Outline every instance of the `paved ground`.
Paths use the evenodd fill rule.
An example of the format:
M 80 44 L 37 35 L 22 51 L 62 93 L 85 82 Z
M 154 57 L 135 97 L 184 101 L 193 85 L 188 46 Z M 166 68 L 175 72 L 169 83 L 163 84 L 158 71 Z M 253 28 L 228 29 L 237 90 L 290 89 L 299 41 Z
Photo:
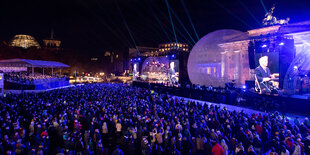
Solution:
M 255 110 L 243 107 L 236 106 L 224 104 L 217 103 L 213 103 L 199 100 L 192 99 L 176 96 L 170 96 L 173 98 L 184 99 L 186 101 L 194 101 L 201 104 L 208 104 L 210 106 L 211 104 L 214 105 L 220 106 L 220 108 L 226 107 L 228 110 L 232 111 L 236 110 L 235 111 L 239 112 L 243 110 L 245 113 L 249 114 L 258 113 L 262 113 L 263 115 L 268 114 L 262 111 Z M 306 116 L 302 116 L 291 114 L 287 114 L 285 115 L 292 124 L 294 120 L 297 116 L 299 119 L 299 120 L 303 122 Z

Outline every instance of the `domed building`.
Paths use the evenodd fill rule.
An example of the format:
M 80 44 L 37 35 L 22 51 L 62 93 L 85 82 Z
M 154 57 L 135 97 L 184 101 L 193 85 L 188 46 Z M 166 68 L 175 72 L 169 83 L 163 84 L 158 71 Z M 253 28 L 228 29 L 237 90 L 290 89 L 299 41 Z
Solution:
M 15 35 L 9 45 L 15 47 L 21 47 L 26 49 L 32 47 L 40 48 L 40 46 L 38 42 L 37 42 L 35 38 L 29 35 L 19 34 L 20 35 Z

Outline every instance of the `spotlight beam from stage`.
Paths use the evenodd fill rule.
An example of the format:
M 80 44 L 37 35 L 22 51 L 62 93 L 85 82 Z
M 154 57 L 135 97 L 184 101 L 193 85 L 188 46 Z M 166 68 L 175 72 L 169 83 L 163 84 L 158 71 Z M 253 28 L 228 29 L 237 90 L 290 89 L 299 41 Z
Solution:
M 144 13 L 141 13 L 137 12 L 141 10 L 139 9 L 135 9 L 137 8 L 131 10 L 133 11 L 138 15 L 140 15 L 140 17 L 144 18 L 145 21 L 146 17 L 141 15 Z M 102 9 L 100 10 L 105 10 L 105 9 L 99 1 L 100 0 L 96 0 L 97 5 Z M 113 22 L 113 20 L 108 23 L 111 25 L 113 26 L 111 27 L 116 27 L 120 24 L 115 24 L 115 22 Z M 151 29 L 153 29 L 156 34 L 159 34 L 157 28 L 151 25 Z M 126 29 L 124 33 L 122 28 L 121 30 L 123 32 L 117 31 L 120 32 L 122 35 L 127 34 Z M 142 28 L 147 28 L 142 26 L 138 28 L 137 26 L 137 29 L 142 30 Z M 161 41 L 163 41 L 166 39 L 160 36 Z M 149 22 L 153 23 L 152 22 L 154 21 L 149 19 Z M 105 15 L 109 13 L 104 13 L 106 14 L 102 14 Z M 128 40 L 127 38 L 127 41 L 128 42 L 131 42 L 129 41 Z M 127 24 L 130 25 L 130 23 Z M 134 35 L 134 30 L 133 33 Z M 117 30 L 119 30 L 118 28 Z M 138 42 L 137 44 L 139 44 Z M 148 33 L 148 30 L 147 31 Z
M 134 44 L 134 46 L 138 51 L 139 53 L 139 49 L 137 48 L 136 41 L 135 41 L 133 36 L 130 30 L 130 28 L 129 28 L 127 23 L 123 15 L 122 14 L 121 10 L 118 4 L 117 0 L 115 0 L 115 3 L 118 10 L 122 19 L 125 26 Z
M 159 21 L 156 15 L 155 17 L 154 14 L 155 13 L 151 10 L 153 10 L 151 5 L 150 4 L 152 3 L 142 3 L 141 1 L 140 5 L 144 5 L 143 8 L 145 9 L 128 8 L 132 11 L 136 13 L 136 18 L 140 18 L 145 21 L 146 25 L 136 25 L 135 27 L 136 31 L 138 29 L 140 32 L 144 30 L 146 32 L 142 34 L 147 34 L 145 33 L 149 32 L 151 33 L 146 36 L 154 36 L 154 39 L 156 39 L 154 35 L 153 34 L 155 33 L 161 41 L 160 41 L 161 43 L 166 42 L 167 42 L 167 37 L 170 42 L 171 42 L 171 40 L 168 34 L 163 28 L 162 24 L 159 24 L 159 26 L 156 24 L 154 24 L 154 19 L 145 16 L 146 12 L 145 12 L 147 9 L 148 13 L 149 13 L 156 18 L 157 18 L 156 20 Z M 162 35 L 162 34 L 160 29 L 164 30 L 165 35 Z M 127 24 L 130 25 L 130 23 Z M 165 36 L 166 34 L 166 38 Z M 138 42 L 137 44 L 139 44 Z M 133 32 L 134 34 L 134 31 Z
M 197 38 L 197 41 L 199 41 L 199 37 L 197 32 L 192 21 L 189 13 L 186 7 L 184 0 L 181 0 L 182 5 L 189 20 L 193 29 L 195 34 Z
M 176 13 L 171 9 L 172 14 L 173 14 L 179 23 L 188 35 L 195 45 L 196 42 L 191 35 L 182 22 L 178 17 Z
M 262 27 L 262 23 L 258 21 L 258 20 L 248 8 L 249 7 L 245 6 L 245 4 L 240 0 L 237 1 L 241 4 L 241 5 L 250 15 L 260 27 Z
M 175 42 L 178 43 L 176 34 L 173 22 L 170 11 L 170 6 L 167 0 L 165 0 L 167 7 L 170 20 L 172 28 L 175 38 Z
M 260 2 L 262 5 L 265 11 L 265 13 L 268 13 L 268 10 L 267 10 L 263 1 L 264 0 L 260 0 Z
M 99 23 L 103 24 L 108 30 L 112 32 L 117 39 L 121 41 L 121 43 L 125 45 L 126 46 L 132 47 L 132 45 L 128 39 L 126 38 L 128 37 L 123 36 L 125 38 L 119 37 L 123 35 L 121 34 L 123 33 L 116 33 L 118 32 L 114 31 L 114 28 L 111 28 L 111 26 L 109 24 L 105 23 L 106 22 L 102 20 L 102 17 L 100 17 L 91 9 L 86 5 L 88 4 L 81 4 L 81 6 L 82 6 L 88 10 L 92 15 L 98 19 Z M 101 36 L 100 36 L 101 38 L 103 37 Z M 81 2 L 83 3 L 82 0 Z
M 172 40 L 169 35 L 168 32 L 167 32 L 159 19 L 155 14 L 153 8 L 152 10 L 152 6 L 151 8 L 150 6 L 152 14 L 154 18 L 155 18 L 162 30 L 168 39 L 170 43 L 171 41 L 172 43 Z
M 194 45 L 191 41 L 188 40 L 188 37 L 184 36 L 184 35 L 181 31 L 176 25 L 175 27 L 176 33 L 179 33 L 179 36 L 183 38 L 182 39 L 186 40 L 182 42 L 186 43 L 191 47 L 195 46 Z M 152 8 L 153 6 L 156 10 L 154 11 L 157 11 L 162 15 L 160 16 L 164 18 L 168 21 L 170 21 L 166 14 L 161 11 L 159 7 L 154 3 L 150 3 L 152 4 Z M 168 28 L 169 26 L 165 24 L 163 24 L 164 27 L 168 29 L 169 34 L 174 32 L 170 31 L 172 30 Z
M 248 24 L 243 20 L 239 17 L 237 16 L 232 12 L 225 7 L 221 4 L 218 2 L 216 1 L 218 0 L 213 0 L 214 4 L 215 3 L 222 8 L 227 12 L 238 20 L 245 25 L 250 29 L 253 29 L 253 27 Z
M 113 28 L 113 29 L 113 30 L 117 30 L 119 36 L 124 37 L 122 38 L 126 38 L 126 41 L 129 46 L 129 47 L 133 47 L 129 40 L 127 38 L 124 34 L 126 34 L 126 30 L 125 32 L 121 29 L 117 28 L 119 29 L 115 29 L 115 26 L 116 28 L 118 24 L 114 23 L 116 22 L 110 21 L 109 24 L 104 24 L 107 25 L 110 27 L 114 27 Z M 105 10 L 105 9 L 102 5 L 98 0 L 96 0 L 96 2 L 101 10 Z M 106 13 L 101 14 L 104 16 L 105 19 L 107 13 Z M 109 25 L 113 25 L 111 26 Z M 110 28 L 111 30 L 112 28 Z

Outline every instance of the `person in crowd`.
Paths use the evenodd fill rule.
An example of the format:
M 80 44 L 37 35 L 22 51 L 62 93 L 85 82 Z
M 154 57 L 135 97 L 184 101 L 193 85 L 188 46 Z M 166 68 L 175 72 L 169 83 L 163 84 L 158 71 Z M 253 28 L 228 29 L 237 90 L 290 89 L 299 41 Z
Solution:
M 229 154 L 229 150 L 227 149 L 229 149 L 225 141 L 225 139 L 222 139 L 221 142 L 221 147 L 222 147 L 224 151 L 224 155 L 228 155 Z
M 299 144 L 298 143 L 294 143 L 294 148 L 293 155 L 301 155 L 301 148 Z
M 235 152 L 237 155 L 241 155 L 246 154 L 244 148 L 242 144 L 242 142 L 239 142 L 236 148 Z
M 252 145 L 250 145 L 247 152 L 247 155 L 257 155 L 257 154 L 254 149 Z
M 150 155 L 151 153 L 151 147 L 146 137 L 143 137 L 141 143 L 141 145 L 142 155 Z
M 219 145 L 217 141 L 213 140 L 212 143 L 213 147 L 212 148 L 212 153 L 215 155 L 224 155 L 224 149 L 220 146 L 222 145 Z
M 114 151 L 113 150 L 112 155 L 123 155 L 123 151 L 121 149 L 120 150 L 118 145 L 117 144 L 116 147 Z
M 162 146 L 163 141 L 164 129 L 163 128 L 159 129 L 160 130 L 156 133 L 155 137 L 156 135 L 156 140 L 159 145 Z
M 285 145 L 282 145 L 281 148 L 280 155 L 290 155 L 290 152 L 286 149 Z

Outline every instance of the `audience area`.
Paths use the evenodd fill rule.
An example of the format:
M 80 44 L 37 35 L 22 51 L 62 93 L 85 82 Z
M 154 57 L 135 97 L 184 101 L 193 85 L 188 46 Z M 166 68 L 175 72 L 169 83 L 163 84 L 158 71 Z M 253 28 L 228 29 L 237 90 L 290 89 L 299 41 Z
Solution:
M 12 72 L 10 73 L 5 73 L 4 76 L 5 81 L 15 83 L 29 85 L 48 82 L 55 80 L 59 80 L 63 78 L 60 76 L 54 76 L 38 73 L 19 72 L 18 73 Z
M 79 86 L 39 93 L 15 94 L 5 94 L 0 97 L 0 154 L 81 154 L 85 155 L 118 154 L 141 154 L 145 155 L 162 154 L 180 154 L 185 155 L 196 154 L 200 155 L 205 154 L 223 155 L 232 154 L 242 155 L 269 154 L 292 154 L 297 155 L 310 154 L 310 122 L 308 118 L 302 119 L 296 118 L 292 123 L 283 115 L 277 112 L 265 114 L 259 113 L 248 114 L 243 111 L 235 111 L 225 108 L 220 108 L 216 105 L 200 104 L 196 102 L 177 98 L 172 98 L 167 95 L 154 92 L 149 89 L 140 88 L 119 84 L 88 84 Z

